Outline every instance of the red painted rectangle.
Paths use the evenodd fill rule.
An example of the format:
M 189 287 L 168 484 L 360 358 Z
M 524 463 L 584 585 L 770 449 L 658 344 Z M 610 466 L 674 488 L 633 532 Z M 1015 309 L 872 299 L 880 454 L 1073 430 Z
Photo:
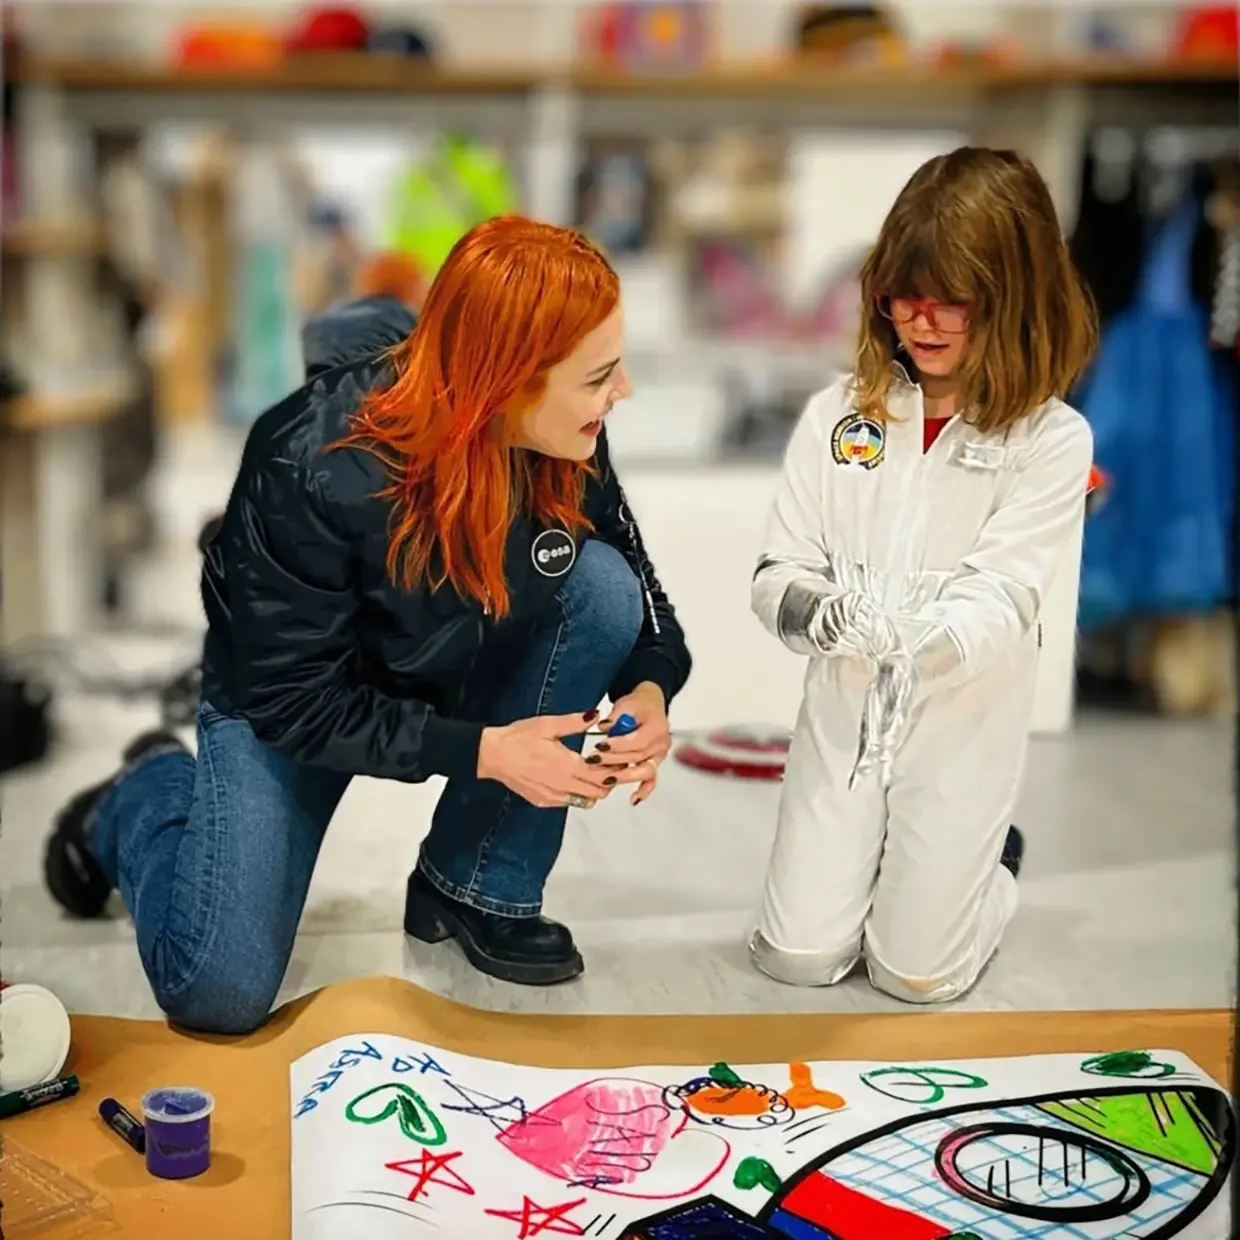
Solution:
M 952 1234 L 946 1227 L 905 1210 L 885 1204 L 864 1193 L 846 1186 L 820 1172 L 815 1172 L 799 1183 L 780 1204 L 781 1208 L 827 1231 L 838 1240 L 926 1240 L 942 1240 Z

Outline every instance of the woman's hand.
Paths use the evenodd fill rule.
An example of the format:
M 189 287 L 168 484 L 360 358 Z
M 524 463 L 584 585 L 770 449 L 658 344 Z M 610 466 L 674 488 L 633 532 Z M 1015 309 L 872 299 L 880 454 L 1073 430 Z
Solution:
M 478 778 L 496 780 L 533 805 L 542 808 L 589 808 L 608 795 L 618 781 L 618 776 L 597 764 L 588 764 L 583 757 L 562 743 L 562 739 L 584 733 L 596 713 L 591 711 L 587 715 L 541 716 L 520 720 L 508 725 L 485 728 L 482 733 L 477 768 Z
M 615 702 L 609 715 L 599 726 L 605 731 L 623 714 L 629 714 L 638 724 L 633 731 L 614 739 L 609 738 L 596 747 L 596 753 L 601 756 L 604 770 L 610 769 L 620 783 L 637 783 L 638 787 L 631 798 L 631 803 L 636 806 L 649 797 L 655 788 L 659 764 L 667 757 L 671 747 L 671 737 L 663 691 L 651 682 L 642 682 L 631 692 Z

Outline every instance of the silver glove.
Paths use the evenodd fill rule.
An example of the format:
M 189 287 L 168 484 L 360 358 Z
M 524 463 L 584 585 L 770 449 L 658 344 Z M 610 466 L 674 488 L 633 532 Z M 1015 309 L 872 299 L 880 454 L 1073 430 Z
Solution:
M 910 709 L 917 685 L 917 673 L 912 657 L 898 652 L 880 662 L 877 672 L 867 691 L 863 706 L 857 757 L 849 781 L 850 790 L 860 780 L 878 771 L 884 784 L 889 781 L 894 758 L 903 740 L 910 718 Z
M 893 624 L 867 595 L 857 592 L 850 592 L 823 600 L 810 627 L 810 639 L 822 654 L 858 655 L 879 661 L 900 650 L 899 637 Z

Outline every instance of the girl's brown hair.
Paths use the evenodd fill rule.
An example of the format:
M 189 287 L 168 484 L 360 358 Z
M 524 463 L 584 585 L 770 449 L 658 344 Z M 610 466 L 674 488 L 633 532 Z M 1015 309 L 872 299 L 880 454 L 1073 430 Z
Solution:
M 534 454 L 522 461 L 513 449 L 522 417 L 542 398 L 549 370 L 572 354 L 585 335 L 603 323 L 619 305 L 619 279 L 601 252 L 579 232 L 508 215 L 476 226 L 456 244 L 430 286 L 416 331 L 392 352 L 396 381 L 370 393 L 354 419 L 351 433 L 334 447 L 355 447 L 372 452 L 386 464 L 393 481 L 380 495 L 393 504 L 387 569 L 404 588 L 449 582 L 462 597 L 475 599 L 500 618 L 511 610 L 504 565 L 507 535 L 519 504 L 543 522 L 575 530 L 590 527 L 580 510 L 588 464 Z
M 892 322 L 879 311 L 882 296 L 921 296 L 970 307 L 970 340 L 961 363 L 958 405 L 964 418 L 985 432 L 1005 429 L 1052 397 L 1064 398 L 1092 356 L 1099 335 L 1094 303 L 1069 257 L 1047 186 L 1031 162 L 1012 150 L 964 147 L 932 159 L 917 170 L 898 196 L 861 271 L 862 317 L 855 362 L 857 412 L 876 418 L 887 418 L 887 398 L 899 342 Z

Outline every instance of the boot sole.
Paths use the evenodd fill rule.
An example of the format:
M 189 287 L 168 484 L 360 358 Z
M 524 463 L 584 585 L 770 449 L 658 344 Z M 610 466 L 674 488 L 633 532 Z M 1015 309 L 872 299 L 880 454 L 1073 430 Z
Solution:
M 413 907 L 405 909 L 404 930 L 408 936 L 423 943 L 437 944 L 453 938 L 471 965 L 480 972 L 506 982 L 529 986 L 546 986 L 564 983 L 580 976 L 584 971 L 584 961 L 577 951 L 570 959 L 544 963 L 520 963 L 498 959 L 485 952 L 472 937 L 465 926 L 445 908 L 430 908 L 426 898 L 420 898 Z

